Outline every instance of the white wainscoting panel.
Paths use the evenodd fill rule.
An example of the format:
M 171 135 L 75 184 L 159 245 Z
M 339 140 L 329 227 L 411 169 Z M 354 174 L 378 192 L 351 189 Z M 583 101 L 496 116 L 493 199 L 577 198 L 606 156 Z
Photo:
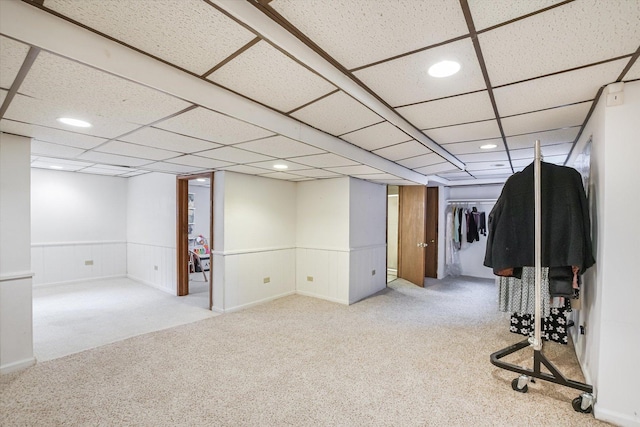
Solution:
M 125 242 L 67 242 L 61 243 L 31 244 L 31 263 L 34 274 L 33 285 L 38 286 L 112 277 L 125 276 L 127 272 L 127 246 Z
M 349 305 L 349 262 L 350 254 L 348 250 L 317 249 L 307 248 L 296 248 L 296 290 L 298 294 L 310 296 Z
M 219 288 L 218 284 L 220 279 L 219 275 L 223 275 L 224 312 L 234 311 L 271 300 L 295 293 L 295 264 L 296 250 L 291 248 L 262 251 L 228 254 L 226 255 L 214 255 L 214 288 Z M 218 271 L 220 263 L 225 263 L 223 272 Z M 214 299 L 219 292 L 215 292 Z M 264 282 L 268 277 L 268 283 Z
M 164 291 L 173 295 L 177 295 L 176 248 L 135 243 L 128 242 L 127 245 L 127 276 L 132 279 Z
M 351 304 L 378 292 L 386 287 L 386 244 L 359 248 L 352 248 L 350 252 L 349 266 L 349 303 Z

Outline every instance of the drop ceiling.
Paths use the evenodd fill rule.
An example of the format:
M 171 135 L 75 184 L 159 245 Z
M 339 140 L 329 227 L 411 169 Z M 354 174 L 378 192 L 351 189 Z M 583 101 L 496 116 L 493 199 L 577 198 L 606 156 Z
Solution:
M 603 89 L 610 83 L 640 80 L 640 2 L 635 0 L 509 1 L 455 0 L 1 0 L 0 5 L 0 132 L 31 137 L 32 167 L 125 177 L 156 171 L 179 175 L 225 170 L 292 181 L 350 176 L 383 184 L 404 185 L 420 184 L 461 185 L 501 182 L 533 161 L 533 142 L 539 138 L 546 161 L 564 165 L 576 152 L 576 143 Z M 458 73 L 445 79 L 428 76 L 428 67 L 441 60 L 455 60 L 462 66 Z M 57 122 L 58 117 L 73 117 L 91 122 L 91 128 L 76 128 Z M 287 164 L 286 171 L 274 169 L 275 164 Z M 480 149 L 488 143 L 496 148 Z

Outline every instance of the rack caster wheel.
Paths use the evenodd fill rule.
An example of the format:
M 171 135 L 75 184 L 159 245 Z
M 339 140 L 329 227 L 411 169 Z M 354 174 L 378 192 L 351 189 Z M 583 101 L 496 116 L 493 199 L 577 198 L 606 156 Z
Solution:
M 511 385 L 513 390 L 522 393 L 526 393 L 528 390 L 528 386 L 527 384 L 529 380 L 528 377 L 523 375 L 519 377 L 512 380 Z
M 588 393 L 584 393 L 572 400 L 572 405 L 573 409 L 577 412 L 584 413 L 591 413 L 593 406 L 593 401 L 594 399 L 592 394 Z

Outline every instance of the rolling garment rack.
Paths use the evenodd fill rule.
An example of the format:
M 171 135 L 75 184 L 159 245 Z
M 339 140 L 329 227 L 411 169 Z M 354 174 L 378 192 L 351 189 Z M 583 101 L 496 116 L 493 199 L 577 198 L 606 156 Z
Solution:
M 534 202 L 535 210 L 534 217 L 535 225 L 534 230 L 535 236 L 535 260 L 534 264 L 535 278 L 535 295 L 534 336 L 491 354 L 490 359 L 492 364 L 500 368 L 521 374 L 510 383 L 515 391 L 525 393 L 529 390 L 527 384 L 535 378 L 551 382 L 582 391 L 583 393 L 572 401 L 573 409 L 578 412 L 591 413 L 594 401 L 593 386 L 566 378 L 545 356 L 542 352 L 541 325 L 541 277 L 542 269 L 541 206 L 541 158 L 540 141 L 536 139 L 534 149 L 535 153 L 534 168 Z M 505 357 L 529 346 L 533 346 L 533 370 L 500 360 Z M 541 371 L 541 364 L 547 369 L 549 373 Z

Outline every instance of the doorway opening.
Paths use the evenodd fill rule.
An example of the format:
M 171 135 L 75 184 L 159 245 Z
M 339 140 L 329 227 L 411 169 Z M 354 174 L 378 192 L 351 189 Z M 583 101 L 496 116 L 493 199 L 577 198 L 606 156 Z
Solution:
M 398 278 L 398 232 L 399 198 L 399 187 L 390 185 L 387 188 L 387 283 L 388 283 Z
M 213 189 L 214 176 L 213 172 L 210 173 L 177 177 L 177 238 L 177 288 L 176 292 L 178 296 L 202 297 L 202 302 L 210 311 L 213 306 L 213 265 L 212 261 L 213 243 Z

